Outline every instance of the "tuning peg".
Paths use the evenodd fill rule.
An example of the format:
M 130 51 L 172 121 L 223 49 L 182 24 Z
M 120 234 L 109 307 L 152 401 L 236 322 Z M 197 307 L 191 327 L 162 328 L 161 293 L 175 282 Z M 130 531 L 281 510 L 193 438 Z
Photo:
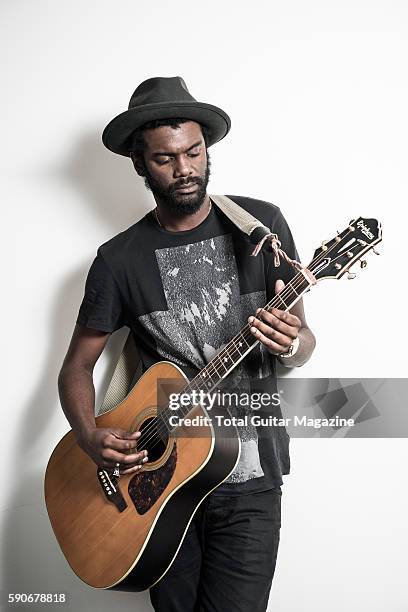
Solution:
M 356 273 L 348 272 L 347 276 L 348 280 L 352 280 L 352 279 L 356 278 L 357 274 Z
M 360 266 L 361 268 L 365 268 L 367 265 L 367 261 L 365 260 L 360 260 Z
M 376 255 L 380 255 L 381 253 L 376 250 L 374 247 L 372 250 Z
M 335 237 L 335 241 L 338 242 L 342 241 L 341 240 L 340 232 L 337 229 L 337 236 Z
M 322 251 L 325 251 L 329 248 L 326 245 L 327 241 L 323 241 L 321 244 L 321 247 Z

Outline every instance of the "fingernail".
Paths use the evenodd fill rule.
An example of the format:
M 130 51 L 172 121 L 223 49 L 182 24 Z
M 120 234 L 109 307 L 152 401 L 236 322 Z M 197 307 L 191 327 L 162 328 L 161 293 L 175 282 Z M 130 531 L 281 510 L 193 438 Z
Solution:
M 141 461 L 145 462 L 148 461 L 148 457 L 146 457 Z
M 255 334 L 256 334 L 258 330 L 256 329 L 258 328 L 252 327 L 251 326 L 250 331 Z
M 252 316 L 251 315 L 248 319 L 248 322 L 251 323 L 254 321 L 254 317 Z

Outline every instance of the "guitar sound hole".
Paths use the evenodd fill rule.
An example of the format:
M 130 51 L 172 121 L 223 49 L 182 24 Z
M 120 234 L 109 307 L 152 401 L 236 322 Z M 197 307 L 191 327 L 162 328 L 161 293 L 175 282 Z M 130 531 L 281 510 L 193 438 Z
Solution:
M 138 450 L 147 450 L 148 454 L 148 463 L 156 461 L 162 456 L 166 449 L 168 441 L 168 432 L 164 423 L 159 419 L 155 417 L 152 417 L 145 420 L 140 427 L 141 435 L 138 442 Z

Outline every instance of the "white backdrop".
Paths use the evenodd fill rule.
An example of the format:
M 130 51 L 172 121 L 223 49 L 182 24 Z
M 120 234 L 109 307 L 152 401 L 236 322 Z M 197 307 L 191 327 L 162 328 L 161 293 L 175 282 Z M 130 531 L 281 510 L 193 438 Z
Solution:
M 368 256 L 368 266 L 356 280 L 321 283 L 305 299 L 307 318 L 319 341 L 312 361 L 291 376 L 406 377 L 406 335 L 403 275 L 407 225 L 408 99 L 407 67 L 408 4 L 402 0 L 278 1 L 145 2 L 2 0 L 1 40 L 3 56 L 1 154 L 3 198 L 2 250 L 4 345 L 2 353 L 3 388 L 2 467 L 2 568 L 4 592 L 63 591 L 69 595 L 73 610 L 150 610 L 147 595 L 88 590 L 70 571 L 55 541 L 43 503 L 43 473 L 51 451 L 68 428 L 58 401 L 56 380 L 74 325 L 88 269 L 99 245 L 140 218 L 154 203 L 128 160 L 105 150 L 99 136 L 110 119 L 126 108 L 131 94 L 141 81 L 152 76 L 183 76 L 195 98 L 223 107 L 233 119 L 230 135 L 212 149 L 212 175 L 209 192 L 249 195 L 278 203 L 291 226 L 305 263 L 317 245 L 359 215 L 381 218 L 386 239 L 382 257 Z M 406 440 L 344 440 L 292 439 L 292 474 L 284 480 L 282 541 L 268 610 L 275 612 L 322 611 L 401 612 L 408 609 L 406 589 L 407 545 Z M 99 398 L 124 333 L 118 331 L 96 367 L 96 382 Z

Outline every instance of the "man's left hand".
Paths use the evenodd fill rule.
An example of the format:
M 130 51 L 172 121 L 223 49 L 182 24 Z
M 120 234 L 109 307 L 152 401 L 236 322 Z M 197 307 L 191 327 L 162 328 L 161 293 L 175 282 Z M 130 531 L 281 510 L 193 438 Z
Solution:
M 251 332 L 271 353 L 277 355 L 287 352 L 293 341 L 298 335 L 301 325 L 300 319 L 296 316 L 288 312 L 273 308 L 269 312 L 261 308 L 256 311 L 256 317 L 248 317 Z M 277 280 L 275 286 L 275 294 L 279 293 L 285 286 L 282 280 Z

